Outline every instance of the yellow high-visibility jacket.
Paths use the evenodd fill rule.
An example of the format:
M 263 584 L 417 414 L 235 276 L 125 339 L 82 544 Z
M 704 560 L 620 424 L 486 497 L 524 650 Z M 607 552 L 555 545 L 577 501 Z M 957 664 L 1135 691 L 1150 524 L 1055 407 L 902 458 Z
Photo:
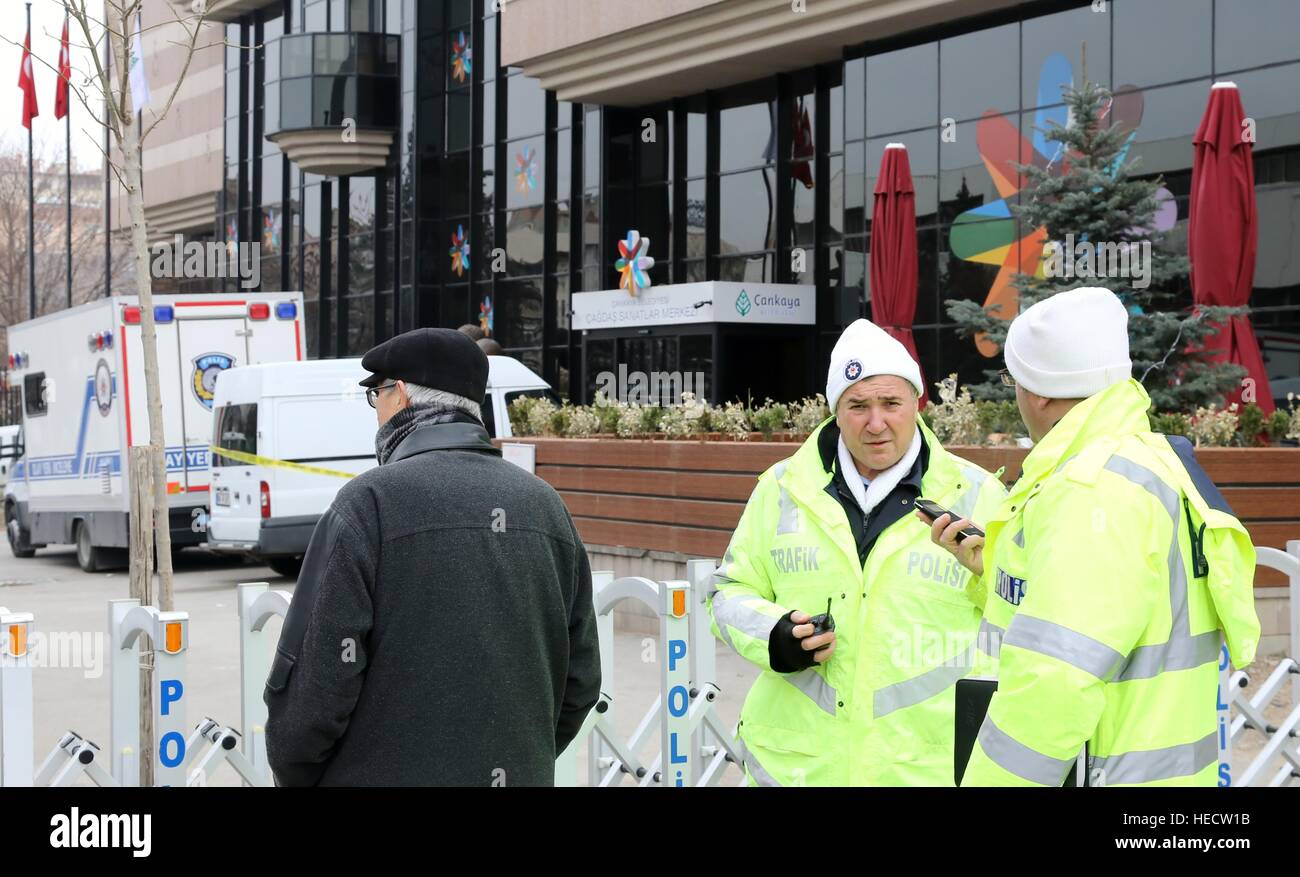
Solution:
M 824 466 L 817 442 L 829 419 L 791 456 L 762 474 L 714 578 L 710 606 L 714 633 L 743 657 L 763 668 L 745 700 L 738 735 L 746 751 L 745 765 L 750 782 L 765 785 L 953 785 L 954 683 L 974 670 L 990 672 L 992 661 L 975 646 L 981 611 L 967 597 L 967 571 L 930 540 L 930 529 L 909 510 L 880 533 L 863 566 L 845 509 L 827 490 L 834 474 Z M 977 466 L 947 452 L 918 417 L 929 458 L 921 482 L 922 495 L 978 522 L 991 514 L 1006 492 L 999 480 Z M 778 620 L 792 609 L 815 615 L 826 611 L 828 597 L 836 624 L 837 646 L 829 662 L 792 673 L 777 673 L 769 664 L 769 637 Z
M 1248 534 L 1198 464 L 1187 440 L 1151 433 L 1147 412 L 1151 401 L 1138 381 L 1131 379 L 1092 396 L 1072 409 L 1026 457 L 1021 478 L 985 527 L 984 576 L 972 580 L 972 599 L 985 607 L 985 625 L 1001 638 L 997 688 L 961 785 L 1059 786 L 1086 743 L 1090 785 L 1214 785 L 1218 777 L 1216 698 L 1222 635 L 1236 667 L 1252 662 L 1261 632 L 1252 597 L 1255 556 Z

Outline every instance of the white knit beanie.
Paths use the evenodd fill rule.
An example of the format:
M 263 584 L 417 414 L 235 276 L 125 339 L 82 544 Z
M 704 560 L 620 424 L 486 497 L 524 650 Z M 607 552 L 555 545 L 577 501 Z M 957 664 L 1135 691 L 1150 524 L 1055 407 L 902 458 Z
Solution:
M 848 387 L 860 380 L 878 375 L 893 375 L 907 380 L 916 390 L 918 397 L 924 393 L 920 367 L 900 342 L 866 319 L 858 319 L 846 328 L 832 351 L 827 381 L 826 396 L 830 411 L 834 415 L 840 397 Z
M 1084 287 L 1059 293 L 1036 303 L 1018 315 L 1011 323 L 1004 347 L 1006 367 L 1016 382 L 1035 394 L 1052 399 L 1079 399 L 1091 396 L 1116 383 L 1129 379 L 1132 373 L 1127 326 L 1128 312 L 1115 294 L 1108 289 Z

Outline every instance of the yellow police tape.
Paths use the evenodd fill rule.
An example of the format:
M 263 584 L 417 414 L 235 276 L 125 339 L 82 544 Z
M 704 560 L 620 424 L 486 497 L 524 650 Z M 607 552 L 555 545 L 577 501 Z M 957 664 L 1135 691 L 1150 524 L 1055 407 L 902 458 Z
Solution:
M 279 460 L 215 446 L 209 446 L 209 452 L 248 464 L 290 469 L 307 473 L 350 479 L 355 477 L 357 473 L 353 473 Z

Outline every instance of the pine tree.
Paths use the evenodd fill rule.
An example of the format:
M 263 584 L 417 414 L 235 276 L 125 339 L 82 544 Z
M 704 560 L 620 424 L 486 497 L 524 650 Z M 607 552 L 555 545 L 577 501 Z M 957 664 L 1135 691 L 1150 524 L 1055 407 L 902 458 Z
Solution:
M 1223 396 L 1247 374 L 1240 366 L 1208 362 L 1202 354 L 1190 351 L 1215 330 L 1213 324 L 1245 308 L 1204 307 L 1194 316 L 1190 307 L 1179 308 L 1177 289 L 1189 272 L 1189 261 L 1165 233 L 1153 232 L 1161 179 L 1134 179 L 1137 162 L 1122 154 L 1130 132 L 1105 117 L 1112 94 L 1097 84 L 1085 81 L 1082 87 L 1062 89 L 1070 114 L 1067 127 L 1053 122 L 1044 134 L 1049 141 L 1063 145 L 1058 160 L 1069 164 L 1062 174 L 1030 164 L 1017 166 L 1026 181 L 1017 204 L 1009 205 L 1023 229 L 1045 228 L 1046 240 L 1059 245 L 1045 247 L 1046 276 L 1016 275 L 1020 311 L 1055 293 L 1085 285 L 1111 288 L 1129 308 L 1130 351 L 1135 376 L 1142 380 L 1157 410 L 1189 412 L 1199 405 L 1222 404 Z M 1063 276 L 1065 242 L 1129 246 L 1144 254 L 1144 242 L 1150 242 L 1149 286 L 1135 289 L 1132 277 L 1087 276 L 1081 261 L 1075 265 L 1075 276 Z M 982 334 L 1001 347 L 1010 324 L 973 300 L 948 300 L 947 309 L 964 338 Z M 976 398 L 1008 398 L 993 369 L 986 372 L 987 382 L 970 386 Z M 1094 271 L 1102 266 L 1089 262 Z

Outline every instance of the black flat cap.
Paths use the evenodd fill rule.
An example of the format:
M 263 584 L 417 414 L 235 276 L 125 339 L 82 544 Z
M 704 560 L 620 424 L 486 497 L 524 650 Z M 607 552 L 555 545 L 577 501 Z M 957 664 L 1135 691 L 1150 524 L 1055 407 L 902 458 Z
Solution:
M 455 394 L 480 404 L 484 401 L 488 374 L 488 360 L 477 344 L 466 335 L 456 330 L 439 328 L 419 328 L 396 336 L 374 347 L 363 356 L 361 366 L 372 374 L 360 382 L 362 386 L 373 387 L 390 380 L 400 380 Z

